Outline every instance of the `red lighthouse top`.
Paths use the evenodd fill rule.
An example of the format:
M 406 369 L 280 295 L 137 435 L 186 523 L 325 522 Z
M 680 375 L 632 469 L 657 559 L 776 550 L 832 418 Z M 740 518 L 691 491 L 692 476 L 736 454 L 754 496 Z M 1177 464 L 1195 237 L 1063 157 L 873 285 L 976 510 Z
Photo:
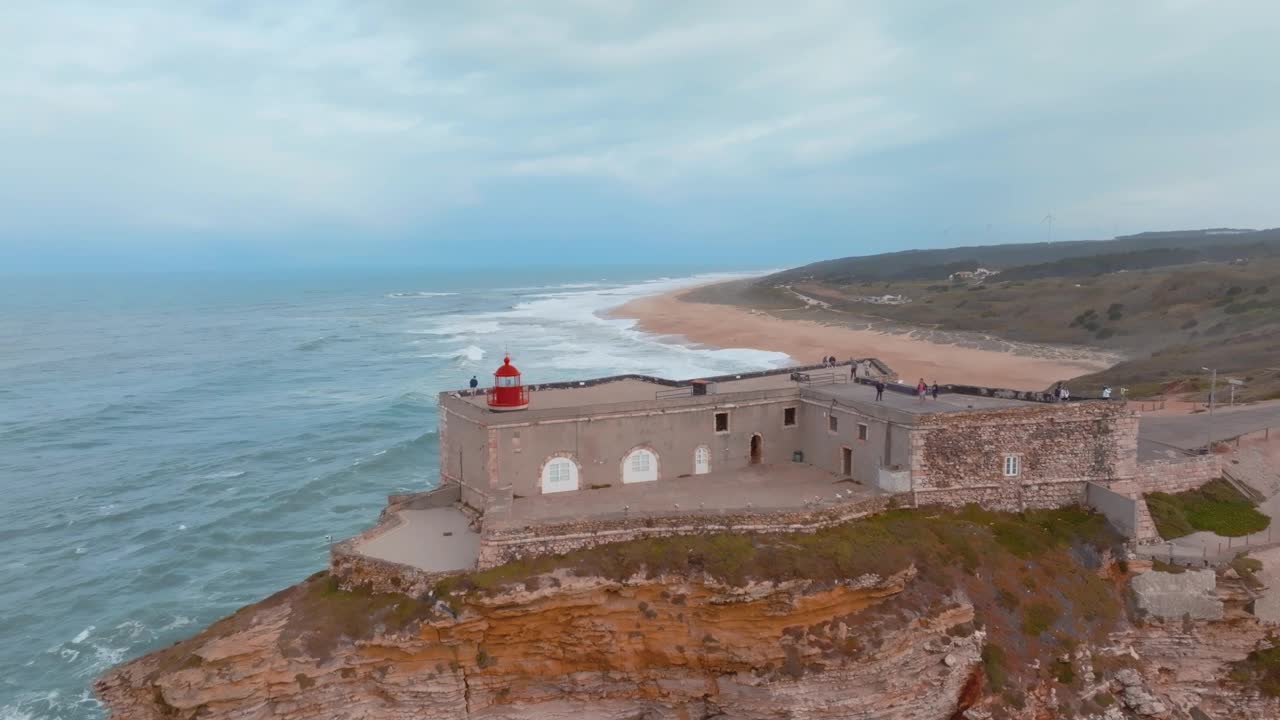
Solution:
M 501 366 L 494 372 L 494 385 L 486 392 L 488 405 L 492 410 L 499 411 L 517 410 L 526 408 L 529 403 L 528 389 L 522 385 L 520 371 L 511 363 L 508 355 Z
M 494 373 L 495 377 L 513 377 L 518 378 L 520 374 L 517 368 L 511 364 L 509 356 L 504 356 L 503 365 L 498 368 Z

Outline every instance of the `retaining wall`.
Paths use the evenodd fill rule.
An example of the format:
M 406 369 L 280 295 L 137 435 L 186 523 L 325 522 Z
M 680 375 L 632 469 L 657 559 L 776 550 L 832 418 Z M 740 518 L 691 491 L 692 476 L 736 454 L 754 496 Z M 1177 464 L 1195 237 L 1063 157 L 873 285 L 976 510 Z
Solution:
M 573 522 L 505 530 L 484 530 L 477 567 L 483 569 L 521 558 L 563 553 L 619 542 L 648 538 L 723 532 L 760 533 L 810 532 L 880 512 L 891 506 L 891 496 L 879 496 L 808 511 L 758 512 L 689 512 L 667 515 L 599 517 Z
M 1211 454 L 1170 460 L 1163 460 L 1140 463 L 1135 480 L 1139 491 L 1144 494 L 1154 492 L 1177 493 L 1198 488 L 1210 481 L 1221 477 L 1221 470 L 1218 457 Z

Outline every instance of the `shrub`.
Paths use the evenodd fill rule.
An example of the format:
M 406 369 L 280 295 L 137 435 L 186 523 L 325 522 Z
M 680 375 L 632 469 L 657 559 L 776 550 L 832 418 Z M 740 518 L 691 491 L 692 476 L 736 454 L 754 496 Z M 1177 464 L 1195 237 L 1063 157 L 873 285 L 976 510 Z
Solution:
M 1151 493 L 1146 496 L 1148 506 L 1161 536 L 1168 539 L 1184 536 L 1198 530 L 1213 532 L 1221 536 L 1238 537 L 1265 530 L 1271 520 L 1256 509 L 1256 505 L 1224 480 L 1217 479 L 1197 489 L 1175 494 Z
M 997 690 L 1004 688 L 1008 680 L 1008 672 L 1004 650 L 999 646 L 989 642 L 983 647 L 981 658 L 985 674 L 989 685 L 992 689 Z
M 1060 614 L 1059 608 L 1049 600 L 1037 600 L 1027 604 L 1023 612 L 1023 619 L 1021 627 L 1024 634 L 1031 636 L 1037 636 L 1048 630 Z
M 1254 686 L 1265 695 L 1272 697 L 1280 697 L 1280 646 L 1250 652 L 1246 659 L 1233 663 L 1228 677 L 1237 682 Z

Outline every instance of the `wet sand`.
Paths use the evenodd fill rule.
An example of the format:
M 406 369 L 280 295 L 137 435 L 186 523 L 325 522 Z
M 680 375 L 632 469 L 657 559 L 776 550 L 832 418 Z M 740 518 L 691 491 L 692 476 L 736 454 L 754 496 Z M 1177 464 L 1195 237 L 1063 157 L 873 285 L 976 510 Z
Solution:
M 911 383 L 922 377 L 929 382 L 968 384 L 1027 390 L 1041 390 L 1060 380 L 1103 370 L 1115 362 L 1115 357 L 1078 351 L 1064 355 L 1061 349 L 1023 345 L 1018 352 L 1006 350 L 1008 343 L 999 343 L 1000 349 L 968 345 L 938 343 L 916 337 L 911 332 L 887 332 L 779 318 L 762 311 L 730 305 L 695 302 L 684 297 L 698 288 L 688 288 L 661 295 L 636 299 L 612 311 L 614 317 L 634 318 L 642 330 L 658 334 L 680 336 L 688 341 L 723 348 L 748 348 L 786 353 L 797 363 L 815 363 L 825 356 L 834 355 L 839 359 L 875 357 L 888 364 L 903 379 Z

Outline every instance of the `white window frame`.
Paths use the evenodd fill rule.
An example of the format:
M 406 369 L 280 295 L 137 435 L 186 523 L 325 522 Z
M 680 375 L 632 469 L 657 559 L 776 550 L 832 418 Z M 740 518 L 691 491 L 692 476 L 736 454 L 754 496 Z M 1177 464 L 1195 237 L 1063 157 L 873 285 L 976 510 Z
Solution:
M 1021 473 L 1021 463 L 1022 457 L 1018 454 L 1005 454 L 1003 462 L 1003 473 L 1005 477 L 1019 477 Z
M 659 465 L 660 461 L 656 452 L 648 447 L 637 447 L 628 452 L 623 458 L 621 470 L 623 483 L 651 482 L 658 480 Z
M 694 474 L 698 475 L 710 473 L 711 463 L 711 452 L 709 447 L 705 445 L 701 445 L 695 448 L 694 457 Z M 704 457 L 706 461 L 700 462 L 700 456 Z
M 580 481 L 577 463 L 571 458 L 561 456 L 550 459 L 544 464 L 541 475 L 541 490 L 543 494 L 573 491 L 579 490 Z

